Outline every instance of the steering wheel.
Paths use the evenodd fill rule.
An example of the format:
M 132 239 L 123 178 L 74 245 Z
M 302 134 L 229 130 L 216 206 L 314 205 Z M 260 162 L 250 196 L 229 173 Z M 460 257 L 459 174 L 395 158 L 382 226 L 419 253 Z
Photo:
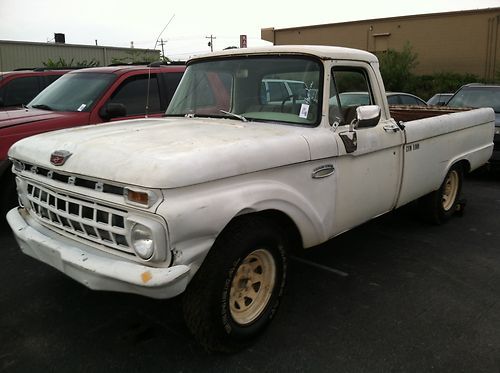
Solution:
M 283 112 L 285 102 L 289 100 L 290 99 L 292 99 L 292 105 L 295 105 L 297 97 L 296 93 L 288 96 L 283 99 L 281 104 L 280 111 Z

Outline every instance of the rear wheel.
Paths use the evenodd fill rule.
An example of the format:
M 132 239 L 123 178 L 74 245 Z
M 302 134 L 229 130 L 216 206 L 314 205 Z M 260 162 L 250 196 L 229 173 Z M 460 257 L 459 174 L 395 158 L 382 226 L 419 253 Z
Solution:
M 423 197 L 419 201 L 420 209 L 425 219 L 435 224 L 441 224 L 449 220 L 454 213 L 456 212 L 461 192 L 463 180 L 463 171 L 460 165 L 454 165 L 449 170 L 442 184 L 439 189 Z
M 247 345 L 263 331 L 273 317 L 278 307 L 286 281 L 286 242 L 282 233 L 268 219 L 254 218 L 243 218 L 230 225 L 216 241 L 203 264 L 191 282 L 184 296 L 184 314 L 187 325 L 198 341 L 209 351 L 233 352 Z

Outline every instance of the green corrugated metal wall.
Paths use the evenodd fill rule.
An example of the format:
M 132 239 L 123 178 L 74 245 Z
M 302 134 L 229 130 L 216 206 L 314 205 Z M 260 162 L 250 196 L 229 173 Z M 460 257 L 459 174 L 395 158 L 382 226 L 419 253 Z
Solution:
M 124 58 L 136 55 L 145 56 L 153 56 L 157 61 L 160 57 L 160 51 L 135 48 L 123 48 L 100 46 L 93 46 L 51 43 L 45 43 L 6 41 L 0 40 L 0 71 L 9 71 L 18 68 L 22 68 L 43 67 L 43 62 L 50 60 L 57 61 L 60 57 L 69 63 L 72 59 L 74 65 L 78 62 L 95 60 L 98 61 L 100 66 L 105 66 L 111 63 L 113 58 Z

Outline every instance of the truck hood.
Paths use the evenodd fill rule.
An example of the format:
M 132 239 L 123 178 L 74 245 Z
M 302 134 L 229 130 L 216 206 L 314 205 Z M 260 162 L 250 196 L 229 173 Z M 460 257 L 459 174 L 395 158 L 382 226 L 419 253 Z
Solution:
M 49 168 L 121 183 L 152 188 L 175 188 L 262 170 L 306 161 L 311 158 L 308 143 L 302 133 L 312 129 L 283 125 L 276 125 L 253 122 L 245 123 L 230 119 L 187 118 L 163 118 L 132 120 L 112 123 L 98 126 L 87 126 L 42 134 L 21 140 L 12 146 L 8 153 L 10 157 Z M 57 150 L 65 150 L 73 153 L 63 166 L 55 167 L 50 162 L 50 155 Z
M 22 109 L 17 109 L 2 111 L 0 111 L 0 129 L 17 125 L 50 120 L 56 120 L 62 118 L 78 117 L 83 115 L 88 117 L 88 113 L 84 113 L 62 112 L 51 111 L 29 108 L 20 108 Z

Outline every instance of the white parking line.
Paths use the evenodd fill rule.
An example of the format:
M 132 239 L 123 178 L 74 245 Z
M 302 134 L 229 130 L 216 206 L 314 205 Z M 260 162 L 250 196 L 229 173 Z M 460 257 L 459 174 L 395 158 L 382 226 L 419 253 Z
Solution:
M 305 264 L 333 273 L 342 277 L 347 277 L 350 275 L 349 274 L 340 270 L 323 265 L 307 260 L 300 258 L 296 256 L 291 256 L 290 259 Z

